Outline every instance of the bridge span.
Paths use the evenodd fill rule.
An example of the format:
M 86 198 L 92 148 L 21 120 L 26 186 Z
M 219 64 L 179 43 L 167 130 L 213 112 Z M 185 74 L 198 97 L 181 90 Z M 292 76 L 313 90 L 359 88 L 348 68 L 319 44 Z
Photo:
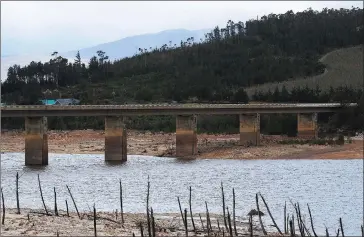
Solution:
M 123 115 L 127 116 L 140 115 L 160 115 L 209 114 L 215 114 L 266 113 L 308 113 L 331 112 L 342 110 L 343 105 L 339 103 L 301 103 L 297 104 L 287 103 L 271 103 L 267 104 L 137 104 L 115 105 L 70 105 L 66 106 L 50 105 L 21 105 L 1 106 L 1 117 L 14 117 L 53 116 L 118 116 Z M 357 105 L 354 103 L 346 105 L 351 107 Z
M 204 114 L 234 114 L 239 115 L 240 126 L 240 145 L 260 145 L 260 114 L 283 113 L 297 113 L 297 124 L 298 136 L 304 138 L 317 138 L 317 113 L 336 112 L 343 112 L 348 107 L 356 107 L 358 104 L 352 103 L 344 105 L 339 103 L 300 103 L 296 104 L 290 103 L 271 103 L 267 104 L 138 104 L 116 105 L 70 105 L 66 106 L 50 105 L 19 105 L 1 106 L 1 117 L 25 117 L 25 165 L 48 165 L 48 156 L 47 117 L 52 116 L 101 116 L 105 117 L 105 161 L 111 161 L 122 162 L 127 160 L 127 135 L 123 118 L 127 116 L 150 115 L 176 115 L 176 156 L 187 158 L 191 157 L 197 153 L 197 116 Z

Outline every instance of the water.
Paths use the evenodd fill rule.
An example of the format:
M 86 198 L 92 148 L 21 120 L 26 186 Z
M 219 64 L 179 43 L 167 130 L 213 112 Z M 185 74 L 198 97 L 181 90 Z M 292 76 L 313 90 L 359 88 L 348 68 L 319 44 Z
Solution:
M 109 211 L 119 209 L 119 179 L 121 179 L 124 191 L 124 211 L 129 212 L 145 212 L 147 178 L 149 174 L 151 185 L 150 203 L 154 210 L 159 213 L 168 212 L 179 213 L 177 195 L 181 200 L 182 208 L 188 208 L 189 185 L 193 190 L 192 198 L 194 212 L 205 212 L 204 201 L 208 202 L 210 212 L 222 213 L 220 183 L 223 182 L 226 195 L 226 202 L 231 211 L 232 205 L 232 188 L 235 187 L 237 215 L 246 215 L 252 208 L 256 208 L 255 201 L 255 192 L 261 192 L 265 198 L 279 226 L 283 229 L 283 204 L 287 200 L 288 212 L 293 213 L 289 200 L 299 201 L 303 214 L 308 217 L 307 203 L 309 203 L 314 219 L 315 227 L 319 235 L 324 233 L 324 225 L 328 227 L 330 234 L 334 234 L 339 225 L 339 217 L 342 217 L 346 235 L 360 235 L 360 226 L 363 222 L 363 160 L 206 160 L 181 161 L 181 159 L 134 156 L 128 156 L 128 161 L 121 165 L 114 165 L 106 164 L 102 155 L 83 155 L 49 154 L 49 166 L 36 168 L 24 167 L 24 153 L 7 153 L 1 155 L 1 179 L 4 192 L 6 205 L 10 207 L 16 207 L 15 194 L 15 175 L 17 171 L 21 176 L 19 183 L 20 195 L 20 206 L 30 208 L 43 208 L 38 187 L 37 174 L 40 174 L 46 205 L 53 209 L 53 187 L 56 187 L 59 209 L 65 209 L 65 198 L 73 211 L 73 206 L 65 185 L 70 187 L 79 209 L 87 211 L 95 202 L 98 210 Z M 264 221 L 268 224 L 272 223 L 267 215 Z M 261 201 L 261 209 L 266 212 Z

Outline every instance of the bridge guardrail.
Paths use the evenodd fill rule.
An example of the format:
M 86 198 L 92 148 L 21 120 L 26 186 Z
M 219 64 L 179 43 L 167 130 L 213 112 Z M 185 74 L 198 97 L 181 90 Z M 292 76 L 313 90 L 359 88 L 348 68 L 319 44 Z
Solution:
M 169 108 L 179 109 L 188 108 L 195 108 L 199 109 L 208 108 L 268 108 L 290 108 L 309 107 L 314 108 L 318 107 L 321 108 L 325 108 L 342 107 L 343 105 L 339 103 L 299 103 L 295 104 L 281 103 L 277 103 L 275 104 L 183 104 L 179 105 L 171 104 L 146 104 L 110 105 L 67 105 L 63 106 L 55 105 L 9 105 L 1 106 L 1 110 L 27 110 L 31 109 L 40 110 L 46 110 L 49 108 L 53 110 L 61 110 L 65 109 L 69 110 L 96 109 L 124 109 L 155 108 L 160 108 L 158 109 Z M 355 103 L 350 103 L 349 106 L 353 107 L 358 105 Z

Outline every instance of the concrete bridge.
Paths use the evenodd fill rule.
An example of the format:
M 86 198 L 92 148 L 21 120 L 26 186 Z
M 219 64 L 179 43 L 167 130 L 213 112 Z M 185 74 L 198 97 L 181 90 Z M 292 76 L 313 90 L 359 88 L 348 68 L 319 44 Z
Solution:
M 297 128 L 299 137 L 308 138 L 313 138 L 317 137 L 317 113 L 334 112 L 344 111 L 345 107 L 354 107 L 358 105 L 354 103 L 344 105 L 337 103 L 331 103 L 319 104 L 315 103 L 307 104 L 289 104 L 275 103 L 271 104 L 145 104 L 123 105 L 70 105 L 66 106 L 46 105 L 23 105 L 1 106 L 1 117 L 25 117 L 25 165 L 48 165 L 47 117 L 52 116 L 101 116 L 105 117 L 105 161 L 113 161 L 122 162 L 127 160 L 127 137 L 123 117 L 127 116 L 148 115 L 176 115 L 176 157 L 189 157 L 197 154 L 197 115 L 206 114 L 234 114 L 239 115 L 240 125 L 240 145 L 248 144 L 255 145 L 259 145 L 260 129 L 260 114 L 273 113 L 293 113 L 297 114 L 298 118 Z

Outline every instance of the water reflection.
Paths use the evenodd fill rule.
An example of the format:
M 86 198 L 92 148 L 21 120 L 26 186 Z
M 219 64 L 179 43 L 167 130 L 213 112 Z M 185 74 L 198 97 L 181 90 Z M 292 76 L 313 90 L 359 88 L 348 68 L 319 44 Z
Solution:
M 190 159 L 176 158 L 174 159 L 177 164 L 192 164 L 196 162 L 198 160 L 196 159 L 192 159 L 192 158 Z
M 108 167 L 122 166 L 127 164 L 127 161 L 105 161 L 105 165 Z
M 46 170 L 47 168 L 48 170 L 48 166 L 41 166 L 37 165 L 27 166 L 23 165 L 23 172 L 41 172 Z M 2 157 L 3 159 L 3 156 Z

